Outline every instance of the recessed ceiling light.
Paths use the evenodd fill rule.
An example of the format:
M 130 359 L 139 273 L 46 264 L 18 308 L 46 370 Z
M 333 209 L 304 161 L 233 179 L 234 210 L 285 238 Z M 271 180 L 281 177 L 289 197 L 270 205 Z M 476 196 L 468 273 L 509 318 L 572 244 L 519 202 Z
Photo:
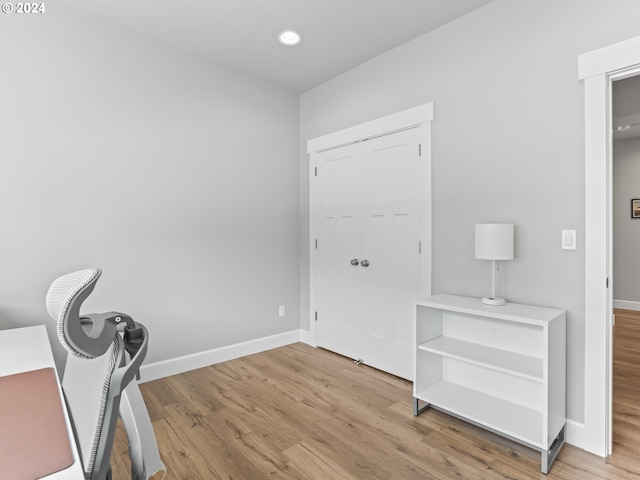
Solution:
M 301 35 L 297 32 L 292 30 L 284 30 L 277 35 L 278 41 L 282 44 L 288 46 L 294 46 L 300 43 L 301 39 Z

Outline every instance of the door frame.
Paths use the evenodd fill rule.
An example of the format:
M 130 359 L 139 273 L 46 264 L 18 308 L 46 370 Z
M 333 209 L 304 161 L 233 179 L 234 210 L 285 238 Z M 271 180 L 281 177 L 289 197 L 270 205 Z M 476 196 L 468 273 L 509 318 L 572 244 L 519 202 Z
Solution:
M 611 178 L 612 160 L 611 82 L 640 72 L 640 36 L 605 47 L 578 56 L 578 79 L 584 81 L 585 101 L 585 334 L 585 362 L 584 425 L 581 438 L 576 438 L 571 442 L 591 452 L 604 457 L 612 452 L 612 418 L 611 407 L 612 385 L 612 290 L 610 282 L 612 278 Z
M 307 141 L 307 153 L 312 163 L 312 154 L 381 136 L 413 128 L 421 128 L 422 164 L 424 182 L 421 193 L 421 203 L 423 207 L 421 213 L 422 262 L 421 269 L 422 274 L 421 289 L 425 295 L 429 295 L 431 291 L 431 123 L 434 118 L 434 106 L 432 102 L 379 118 L 322 136 Z M 315 175 L 315 165 L 311 164 L 309 170 L 310 174 L 309 181 L 310 188 L 309 209 L 310 226 L 309 247 L 309 314 L 310 336 L 313 346 L 317 346 L 316 312 L 316 284 L 315 280 L 317 272 L 316 259 L 316 243 L 318 236 L 317 214 L 320 203 L 320 192 L 314 179 Z

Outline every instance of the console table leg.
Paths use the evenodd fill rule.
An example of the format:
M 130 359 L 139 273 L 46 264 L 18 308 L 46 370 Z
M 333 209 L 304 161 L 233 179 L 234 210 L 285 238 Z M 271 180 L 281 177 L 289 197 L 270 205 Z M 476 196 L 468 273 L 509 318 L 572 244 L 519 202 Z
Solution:
M 421 408 L 419 404 L 419 399 L 414 397 L 413 412 L 414 416 L 418 416 L 419 415 L 430 407 L 430 403 L 426 403 Z
M 541 453 L 541 473 L 548 474 L 560 451 L 565 442 L 565 427 L 563 427 L 549 449 Z

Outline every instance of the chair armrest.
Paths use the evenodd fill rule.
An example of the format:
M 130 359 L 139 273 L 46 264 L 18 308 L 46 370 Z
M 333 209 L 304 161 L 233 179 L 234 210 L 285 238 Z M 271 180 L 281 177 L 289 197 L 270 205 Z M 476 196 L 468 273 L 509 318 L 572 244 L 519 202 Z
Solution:
M 142 332 L 142 340 L 138 347 L 136 352 L 131 358 L 129 362 L 125 365 L 116 369 L 112 375 L 109 396 L 118 396 L 134 378 L 139 376 L 139 369 L 146 355 L 148 347 L 148 332 L 145 326 L 136 322 L 136 327 L 140 328 Z

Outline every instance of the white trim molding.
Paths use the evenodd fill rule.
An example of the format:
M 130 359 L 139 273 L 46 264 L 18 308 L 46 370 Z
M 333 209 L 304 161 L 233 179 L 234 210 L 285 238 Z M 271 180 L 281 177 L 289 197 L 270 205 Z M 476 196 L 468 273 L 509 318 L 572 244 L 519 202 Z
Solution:
M 636 311 L 640 311 L 640 302 L 635 301 L 617 300 L 614 299 L 613 303 L 613 307 L 618 309 L 622 309 Z
M 565 439 L 566 443 L 576 446 L 580 447 L 585 444 L 584 437 L 585 437 L 584 428 L 584 423 L 580 423 L 571 419 L 567 419 L 566 424 L 566 435 Z
M 433 103 L 428 103 L 351 127 L 309 140 L 307 143 L 307 153 L 319 152 L 325 150 L 338 147 L 352 143 L 359 140 L 371 138 L 391 133 L 427 123 L 434 119 L 434 108 Z
M 640 37 L 635 37 L 630 39 L 608 46 L 583 54 L 578 57 L 578 79 L 583 80 L 595 76 L 603 74 L 608 74 L 640 64 Z
M 305 330 L 300 330 L 300 341 L 309 345 L 313 346 L 317 346 L 316 343 L 315 338 L 311 331 Z
M 144 365 L 140 369 L 140 383 L 154 380 L 235 359 L 299 342 L 309 343 L 302 339 L 307 337 L 306 332 L 299 329 L 279 334 L 226 346 L 162 361 Z
M 608 177 L 606 160 L 608 156 L 607 137 L 608 104 L 607 81 L 604 74 L 585 80 L 585 291 L 585 353 L 585 383 L 584 444 L 578 446 L 603 457 L 607 455 L 608 367 L 607 291 L 606 282 L 608 272 L 607 257 L 607 204 Z
M 584 81 L 585 101 L 585 306 L 585 358 L 584 424 L 582 443 L 575 443 L 579 447 L 601 456 L 611 453 L 611 342 L 612 296 L 608 286 L 611 273 L 610 185 L 611 179 L 611 80 L 626 75 L 640 64 L 640 36 L 578 56 L 578 79 Z

